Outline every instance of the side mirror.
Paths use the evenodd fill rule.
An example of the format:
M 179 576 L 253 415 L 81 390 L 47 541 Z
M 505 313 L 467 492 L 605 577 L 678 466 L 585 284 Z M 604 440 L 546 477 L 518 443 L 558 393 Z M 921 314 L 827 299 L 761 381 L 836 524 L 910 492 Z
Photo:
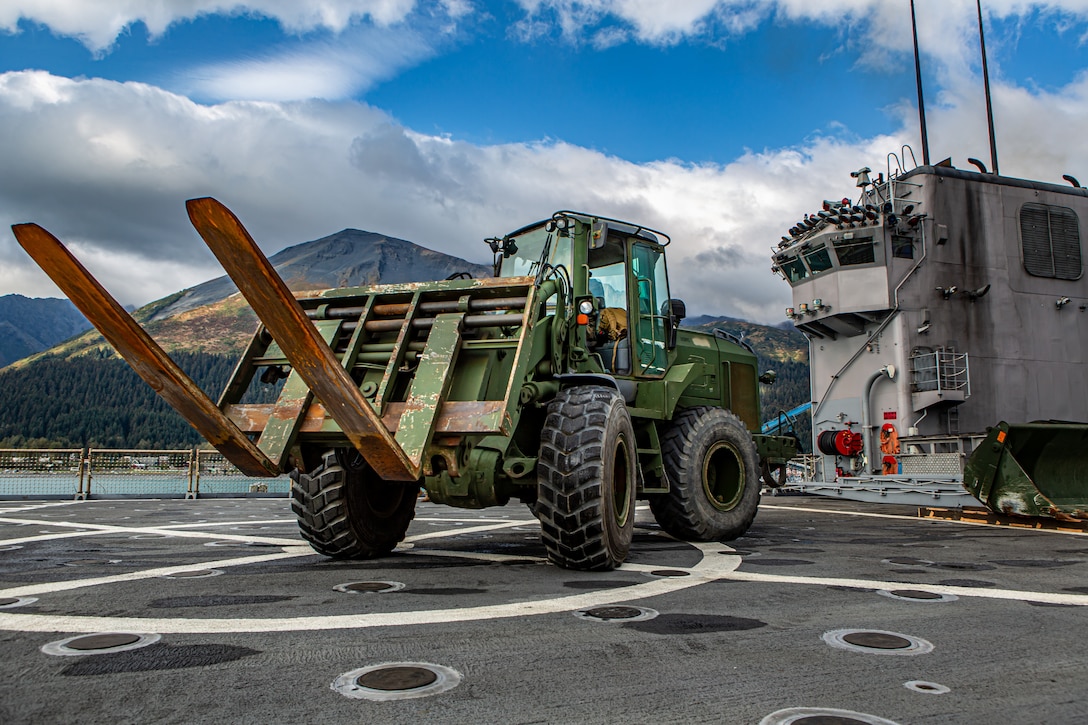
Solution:
M 686 305 L 681 299 L 669 299 L 663 306 L 662 312 L 665 317 L 667 344 L 669 350 L 675 349 L 677 342 L 677 329 L 679 324 L 686 316 Z
M 686 318 L 686 305 L 681 299 L 671 299 L 668 301 L 669 309 L 669 314 L 677 323 Z
M 596 250 L 605 246 L 608 238 L 608 226 L 605 222 L 598 220 L 594 220 L 591 226 L 589 237 L 589 249 Z
M 758 379 L 760 383 L 769 385 L 774 383 L 776 379 L 776 372 L 773 370 L 769 370 L 761 374 Z

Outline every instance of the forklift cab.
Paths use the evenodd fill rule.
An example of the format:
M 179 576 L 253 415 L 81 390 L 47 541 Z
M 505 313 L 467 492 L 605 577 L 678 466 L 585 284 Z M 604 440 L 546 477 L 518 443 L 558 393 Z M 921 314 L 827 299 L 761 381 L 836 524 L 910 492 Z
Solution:
M 552 219 L 523 228 L 501 239 L 489 240 L 496 255 L 496 274 L 502 277 L 535 276 L 552 271 L 565 276 L 571 287 L 571 300 L 587 299 L 592 305 L 591 321 L 587 331 L 587 346 L 600 360 L 603 369 L 617 376 L 660 377 L 667 371 L 669 353 L 675 345 L 675 329 L 684 313 L 684 303 L 670 299 L 664 248 L 670 241 L 666 235 L 620 221 L 569 212 L 557 212 Z

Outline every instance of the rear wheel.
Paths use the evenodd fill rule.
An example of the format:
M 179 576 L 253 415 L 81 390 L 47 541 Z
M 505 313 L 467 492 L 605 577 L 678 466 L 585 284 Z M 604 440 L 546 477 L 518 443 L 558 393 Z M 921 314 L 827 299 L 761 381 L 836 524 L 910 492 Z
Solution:
M 664 530 L 677 538 L 696 541 L 729 540 L 743 535 L 754 521 L 760 497 L 760 468 L 754 441 L 742 422 L 732 413 L 721 408 L 700 407 L 683 410 L 675 417 L 662 439 L 662 453 L 670 485 L 669 493 L 650 496 L 650 505 L 655 518 Z
M 307 475 L 296 470 L 292 475 L 292 508 L 298 520 L 301 535 L 318 553 L 335 558 L 365 559 L 388 554 L 403 539 L 415 512 L 418 487 L 415 483 L 388 482 L 378 477 L 355 450 L 338 449 L 325 452 L 320 465 Z
M 543 432 L 538 464 L 538 493 L 535 511 L 541 523 L 543 542 L 551 562 L 566 568 L 584 570 L 611 570 L 624 561 L 631 545 L 634 524 L 637 453 L 631 418 L 623 399 L 617 391 L 603 386 L 579 386 L 563 390 L 549 406 Z

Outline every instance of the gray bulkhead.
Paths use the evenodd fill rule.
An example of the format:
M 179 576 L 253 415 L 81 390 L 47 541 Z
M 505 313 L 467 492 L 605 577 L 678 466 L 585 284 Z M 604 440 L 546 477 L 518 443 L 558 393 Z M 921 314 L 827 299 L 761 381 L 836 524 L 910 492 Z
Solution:
M 939 166 L 923 166 L 863 190 L 862 198 L 851 209 L 876 209 L 859 223 L 834 224 L 843 216 L 822 219 L 815 227 L 780 244 L 774 263 L 793 288 L 794 307 L 787 313 L 809 338 L 813 411 L 813 452 L 825 430 L 863 434 L 865 456 L 824 455 L 823 477 L 888 473 L 886 452 L 880 450 L 881 429 L 890 426 L 899 440 L 902 453 L 958 451 L 961 461 L 981 434 L 999 421 L 1088 420 L 1088 278 L 1084 273 L 1084 226 L 1088 221 L 1088 189 L 1015 179 Z

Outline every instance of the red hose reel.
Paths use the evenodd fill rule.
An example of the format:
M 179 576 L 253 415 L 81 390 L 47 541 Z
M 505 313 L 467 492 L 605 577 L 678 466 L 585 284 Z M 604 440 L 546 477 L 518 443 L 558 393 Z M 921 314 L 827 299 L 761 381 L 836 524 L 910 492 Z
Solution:
M 856 433 L 848 430 L 840 430 L 836 431 L 825 431 L 820 433 L 817 440 L 818 450 L 827 455 L 838 455 L 852 457 L 860 453 L 863 448 L 863 439 L 860 433 Z

